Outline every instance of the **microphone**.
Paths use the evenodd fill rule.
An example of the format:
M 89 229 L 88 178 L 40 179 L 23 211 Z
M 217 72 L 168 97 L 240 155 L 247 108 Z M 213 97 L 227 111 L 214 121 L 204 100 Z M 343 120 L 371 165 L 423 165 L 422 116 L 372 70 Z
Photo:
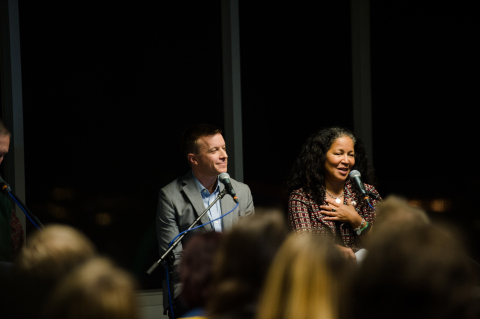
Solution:
M 352 170 L 349 175 L 350 178 L 357 187 L 361 193 L 364 197 L 365 200 L 369 201 L 369 196 L 366 190 L 365 189 L 364 185 L 361 180 L 361 174 L 360 172 L 356 170 Z
M 7 191 L 5 192 L 10 193 L 11 191 L 11 189 L 9 185 L 5 182 L 1 176 L 0 177 L 0 189 L 3 191 Z
M 238 198 L 235 192 L 231 183 L 229 174 L 227 173 L 221 173 L 219 177 L 220 181 L 224 184 L 227 191 L 232 197 L 235 202 L 238 203 Z

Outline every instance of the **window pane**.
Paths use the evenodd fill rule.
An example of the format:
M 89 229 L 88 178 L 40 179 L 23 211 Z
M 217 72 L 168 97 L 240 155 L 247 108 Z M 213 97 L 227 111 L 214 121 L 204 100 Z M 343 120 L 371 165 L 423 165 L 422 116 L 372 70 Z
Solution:
M 142 288 L 158 287 L 160 274 L 149 277 L 144 272 L 159 258 L 156 238 L 155 217 L 159 189 L 189 169 L 181 156 L 179 144 L 180 136 L 186 126 L 201 121 L 223 126 L 220 9 L 219 3 L 167 3 L 146 5 L 109 7 L 99 4 L 91 8 L 67 2 L 53 4 L 22 2 L 20 9 L 22 46 L 27 204 L 43 223 L 66 223 L 83 230 L 95 243 L 101 252 L 112 257 L 121 265 L 135 273 L 142 281 Z

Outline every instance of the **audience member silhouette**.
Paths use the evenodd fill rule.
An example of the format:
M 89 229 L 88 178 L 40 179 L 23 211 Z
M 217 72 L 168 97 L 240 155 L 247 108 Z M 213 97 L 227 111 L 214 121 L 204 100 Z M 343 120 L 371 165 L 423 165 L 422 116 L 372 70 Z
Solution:
M 214 270 L 214 281 L 212 293 L 207 304 L 207 313 L 209 318 L 254 318 L 258 299 L 269 267 L 278 249 L 288 234 L 288 229 L 282 214 L 271 211 L 243 218 L 225 237 L 216 258 Z
M 179 295 L 190 310 L 181 317 L 183 318 L 203 316 L 205 311 L 205 306 L 210 292 L 213 275 L 213 262 L 215 254 L 218 250 L 224 235 L 219 232 L 208 232 L 195 235 L 189 240 L 184 249 L 182 258 L 180 262 L 179 269 L 180 278 L 182 285 L 182 293 Z

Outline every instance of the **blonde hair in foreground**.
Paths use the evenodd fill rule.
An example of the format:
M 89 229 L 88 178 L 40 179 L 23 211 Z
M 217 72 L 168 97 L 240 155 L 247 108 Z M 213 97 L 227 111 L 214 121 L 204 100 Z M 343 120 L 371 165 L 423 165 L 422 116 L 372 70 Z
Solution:
M 42 318 L 47 319 L 81 319 L 85 318 L 94 319 L 131 319 L 139 317 L 137 301 L 135 294 L 136 283 L 132 277 L 125 271 L 115 266 L 107 258 L 96 258 L 79 267 L 73 271 L 62 280 L 53 292 L 45 307 L 45 310 Z
M 279 319 L 283 318 L 308 319 L 316 318 L 329 319 L 335 319 L 339 317 L 339 296 L 341 284 L 347 265 L 335 247 L 331 244 L 316 236 L 291 234 L 279 250 L 269 271 L 259 305 L 257 319 Z
M 96 255 L 96 250 L 92 242 L 81 232 L 69 226 L 63 225 L 48 225 L 42 230 L 37 230 L 29 236 L 25 246 L 20 252 L 15 263 L 15 270 L 21 278 L 29 277 L 33 277 L 37 282 L 41 281 L 47 283 L 49 287 L 55 284 L 57 280 L 82 263 L 92 258 Z

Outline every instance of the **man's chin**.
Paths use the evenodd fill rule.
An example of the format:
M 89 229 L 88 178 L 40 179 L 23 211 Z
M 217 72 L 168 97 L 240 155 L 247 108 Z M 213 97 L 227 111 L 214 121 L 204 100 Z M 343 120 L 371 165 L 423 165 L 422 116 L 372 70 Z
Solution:
M 221 168 L 217 169 L 218 176 L 219 175 L 223 173 L 227 173 L 227 167 L 223 168 Z

